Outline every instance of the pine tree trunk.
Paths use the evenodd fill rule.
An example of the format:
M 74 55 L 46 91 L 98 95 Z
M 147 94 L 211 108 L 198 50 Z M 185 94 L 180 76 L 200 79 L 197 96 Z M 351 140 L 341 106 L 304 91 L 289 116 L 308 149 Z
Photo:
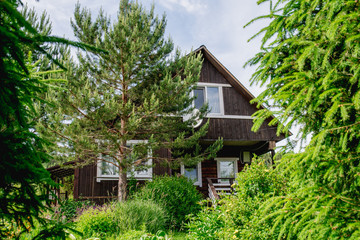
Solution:
M 119 170 L 118 191 L 118 201 L 121 202 L 126 201 L 127 195 L 127 191 L 126 193 L 127 187 L 127 175 L 126 170 L 121 167 L 120 166 Z
M 118 192 L 118 201 L 121 202 L 126 201 L 127 195 L 127 166 L 125 165 L 126 159 L 125 148 L 126 150 L 126 140 L 122 139 L 121 138 L 120 149 L 120 162 L 119 171 Z M 125 80 L 122 84 L 122 90 L 123 88 L 122 97 L 122 101 L 123 109 L 125 109 L 126 103 L 127 105 L 128 99 L 127 93 L 128 87 Z M 121 136 L 125 136 L 126 134 L 127 120 L 127 116 L 122 115 L 121 118 L 121 126 L 120 130 Z M 125 72 L 123 68 L 122 71 L 123 77 Z

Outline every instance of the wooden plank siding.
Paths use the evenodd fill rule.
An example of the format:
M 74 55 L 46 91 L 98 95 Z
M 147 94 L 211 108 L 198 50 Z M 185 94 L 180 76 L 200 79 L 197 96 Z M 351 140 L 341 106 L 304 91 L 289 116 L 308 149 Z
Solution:
M 207 134 L 201 139 L 212 141 L 221 137 L 226 141 L 267 141 L 271 140 L 280 141 L 285 137 L 276 135 L 276 127 L 272 127 L 266 126 L 268 122 L 267 120 L 260 129 L 256 132 L 251 131 L 252 125 L 253 125 L 252 120 L 242 119 L 232 119 L 214 118 L 210 118 L 209 121 L 209 126 Z
M 97 176 L 97 165 L 94 163 L 75 170 L 77 176 L 74 181 L 74 197 L 78 198 L 91 199 L 98 203 L 102 203 L 107 200 L 111 199 L 110 197 L 117 196 L 118 190 L 118 180 L 103 180 L 98 182 L 96 178 Z M 158 175 L 162 175 L 167 174 L 171 176 L 172 172 L 170 168 L 154 160 L 155 164 L 153 168 L 153 176 Z M 166 149 L 158 150 L 155 155 L 159 156 L 162 158 L 168 158 L 171 156 L 170 151 Z M 109 197 L 109 199 L 101 198 L 99 197 Z M 139 182 L 141 184 L 145 182 L 144 180 Z M 95 198 L 98 197 L 98 199 Z
M 212 65 L 208 59 L 204 58 L 204 59 L 201 71 L 199 82 L 217 83 L 224 84 L 229 84 L 229 83 L 219 71 Z
M 257 109 L 255 104 L 252 105 L 248 102 L 250 101 L 238 92 L 236 90 L 234 87 L 223 87 L 223 89 L 224 111 L 225 115 L 237 115 L 250 116 L 255 113 Z

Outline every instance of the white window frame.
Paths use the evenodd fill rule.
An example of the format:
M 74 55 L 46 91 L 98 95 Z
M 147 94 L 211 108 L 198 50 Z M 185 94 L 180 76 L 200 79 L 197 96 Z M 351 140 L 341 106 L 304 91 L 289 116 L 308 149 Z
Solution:
M 119 178 L 119 174 L 113 175 L 102 174 L 102 160 L 98 160 L 97 163 L 97 182 L 99 182 L 103 180 L 116 180 Z M 127 177 L 133 177 L 138 180 L 151 180 L 153 171 L 152 167 L 147 168 L 147 174 L 141 175 L 143 174 L 139 174 L 138 175 L 137 170 L 134 175 L 132 174 L 133 170 L 127 172 Z M 126 145 L 134 145 L 138 143 L 143 143 L 148 141 L 146 140 L 128 140 Z M 152 153 L 151 149 L 149 149 L 148 154 L 149 159 L 145 165 L 152 166 Z M 100 158 L 102 158 L 102 156 L 100 153 Z
M 225 108 L 224 103 L 223 88 L 231 88 L 233 87 L 229 84 L 217 83 L 197 82 L 197 87 L 201 88 L 201 87 L 205 88 L 204 96 L 205 98 L 205 102 L 207 102 L 207 95 L 206 97 L 207 91 L 207 87 L 219 87 L 220 113 L 208 113 L 206 117 L 209 118 L 218 118 L 229 119 L 248 120 L 253 120 L 254 118 L 255 117 L 244 115 L 225 115 L 225 111 L 224 110 Z M 194 92 L 192 91 L 191 95 L 192 97 L 194 96 Z M 194 101 L 192 106 L 194 107 Z
M 221 178 L 220 163 L 221 162 L 226 162 L 224 161 L 230 162 L 230 161 L 234 162 L 234 178 L 236 178 L 238 171 L 238 162 L 239 158 L 227 157 L 225 157 L 220 158 L 215 158 L 215 159 L 217 162 L 217 177 L 220 178 Z M 221 180 L 219 180 L 219 183 L 221 183 Z
M 221 84 L 203 83 L 198 83 L 197 86 L 199 88 L 204 88 L 204 97 L 205 103 L 208 103 L 208 98 L 207 94 L 208 90 L 207 91 L 208 87 L 214 87 L 218 88 L 219 94 L 219 101 L 220 113 L 213 113 L 209 112 L 207 115 L 208 117 L 213 116 L 223 116 L 224 114 L 224 108 L 223 91 L 223 87 L 231 87 L 231 85 L 227 84 Z M 194 94 L 192 91 L 192 96 L 194 96 Z M 194 102 L 193 105 L 194 107 Z M 209 108 L 211 107 L 210 105 Z
M 196 165 L 197 169 L 197 174 L 198 178 L 197 181 L 194 182 L 194 185 L 201 187 L 202 187 L 202 177 L 201 173 L 202 175 L 201 166 L 201 162 L 200 162 Z M 185 176 L 185 168 L 184 164 L 181 164 L 181 175 Z

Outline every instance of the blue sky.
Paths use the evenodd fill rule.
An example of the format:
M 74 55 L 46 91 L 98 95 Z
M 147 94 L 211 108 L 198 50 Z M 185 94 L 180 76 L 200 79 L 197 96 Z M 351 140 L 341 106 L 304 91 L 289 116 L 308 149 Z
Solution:
M 259 50 L 261 38 L 257 38 L 250 42 L 246 42 L 249 38 L 266 25 L 266 21 L 260 21 L 244 29 L 243 26 L 252 19 L 258 16 L 266 14 L 269 10 L 268 6 L 258 6 L 255 0 L 143 0 L 139 0 L 148 10 L 153 2 L 155 5 L 155 12 L 160 15 L 165 13 L 167 17 L 167 26 L 166 35 L 171 37 L 177 47 L 181 49 L 183 53 L 188 52 L 204 44 L 224 66 L 229 69 L 236 78 L 256 96 L 262 91 L 258 86 L 250 86 L 249 80 L 255 68 L 243 68 L 244 63 L 256 54 Z M 50 16 L 53 26 L 53 34 L 59 36 L 64 36 L 68 38 L 74 39 L 69 19 L 73 17 L 74 8 L 76 0 L 42 0 L 38 1 L 32 0 L 23 0 L 23 2 L 36 9 L 40 13 L 45 9 Z M 80 4 L 88 8 L 96 15 L 101 7 L 102 7 L 107 14 L 115 17 L 118 9 L 119 0 L 79 0 Z

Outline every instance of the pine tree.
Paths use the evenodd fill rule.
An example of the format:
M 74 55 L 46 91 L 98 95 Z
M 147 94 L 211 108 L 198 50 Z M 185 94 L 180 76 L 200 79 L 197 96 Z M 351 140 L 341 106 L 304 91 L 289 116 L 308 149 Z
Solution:
M 59 111 L 70 124 L 65 130 L 53 126 L 52 130 L 68 138 L 75 153 L 74 157 L 84 164 L 95 163 L 100 160 L 114 165 L 119 172 L 118 191 L 118 201 L 126 200 L 127 172 L 152 167 L 145 164 L 150 159 L 155 159 L 173 167 L 179 167 L 181 163 L 193 164 L 213 155 L 222 146 L 220 141 L 206 149 L 201 149 L 198 139 L 206 133 L 207 123 L 197 132 L 191 126 L 196 117 L 203 117 L 206 112 L 205 108 L 187 121 L 183 121 L 182 115 L 189 114 L 193 111 L 191 93 L 198 81 L 201 67 L 201 56 L 192 54 L 182 56 L 177 50 L 172 56 L 173 48 L 173 43 L 164 37 L 166 23 L 164 15 L 161 19 L 154 14 L 154 6 L 149 12 L 136 2 L 125 0 L 121 0 L 117 17 L 113 22 L 101 11 L 95 20 L 92 20 L 90 11 L 77 4 L 72 24 L 75 35 L 82 43 L 90 44 L 108 51 L 108 54 L 95 54 L 79 52 L 78 56 L 79 65 L 74 76 L 69 76 L 67 90 L 63 92 L 63 98 Z M 161 158 L 156 155 L 157 149 L 170 149 L 172 158 Z M 143 140 L 132 146 L 128 146 L 130 140 Z M 150 157 L 149 151 L 153 152 Z
M 286 155 L 278 166 L 290 175 L 292 188 L 286 196 L 272 198 L 265 204 L 264 213 L 269 215 L 264 218 L 272 218 L 274 222 L 273 230 L 279 229 L 279 239 L 360 239 L 360 177 L 359 173 L 360 147 L 360 87 L 360 36 L 359 32 L 360 20 L 360 1 L 338 0 L 319 0 L 315 1 L 303 0 L 280 0 L 271 2 L 271 10 L 269 15 L 253 19 L 270 18 L 272 22 L 259 32 L 264 33 L 262 51 L 249 61 L 249 65 L 260 64 L 252 78 L 254 82 L 267 85 L 267 89 L 254 101 L 260 104 L 265 104 L 277 110 L 272 111 L 264 109 L 256 113 L 254 129 L 258 129 L 265 119 L 272 114 L 277 115 L 272 124 L 279 122 L 278 132 L 286 132 L 295 124 L 301 125 L 300 134 L 302 140 L 311 135 L 311 141 L 304 152 Z M 266 211 L 275 206 L 278 210 L 270 214 Z

